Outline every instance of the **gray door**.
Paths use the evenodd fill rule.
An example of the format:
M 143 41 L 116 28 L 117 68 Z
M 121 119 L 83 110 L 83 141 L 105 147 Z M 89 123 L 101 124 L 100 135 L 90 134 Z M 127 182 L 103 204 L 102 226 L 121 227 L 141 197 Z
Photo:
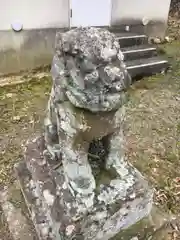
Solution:
M 109 26 L 111 21 L 111 0 L 71 0 L 71 7 L 72 11 L 71 22 L 71 27 L 76 27 L 83 26 L 81 27 L 90 26 Z

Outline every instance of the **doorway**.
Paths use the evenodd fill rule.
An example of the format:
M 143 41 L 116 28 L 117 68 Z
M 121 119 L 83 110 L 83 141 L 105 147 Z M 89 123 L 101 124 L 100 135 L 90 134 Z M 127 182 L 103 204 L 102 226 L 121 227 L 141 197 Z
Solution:
M 80 26 L 84 27 L 91 26 L 110 26 L 111 20 L 111 8 L 112 8 L 111 4 L 111 0 L 71 0 L 71 27 L 80 27 Z

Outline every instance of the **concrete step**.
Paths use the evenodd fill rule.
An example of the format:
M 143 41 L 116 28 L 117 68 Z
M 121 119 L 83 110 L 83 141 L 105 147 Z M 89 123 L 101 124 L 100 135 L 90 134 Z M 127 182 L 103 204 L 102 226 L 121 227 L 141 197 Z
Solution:
M 121 49 L 122 48 L 134 46 L 145 44 L 148 44 L 148 38 L 147 36 L 143 34 L 141 35 L 142 34 L 128 33 L 115 33 L 116 37 L 120 44 Z
M 155 56 L 157 56 L 157 51 L 156 46 L 150 45 L 151 44 L 147 45 L 142 45 L 129 47 L 123 48 L 121 49 L 124 55 L 124 59 L 125 61 L 129 61 L 141 58 L 149 58 Z
M 132 78 L 146 76 L 150 76 L 154 74 L 159 73 L 166 70 L 167 69 L 169 65 L 167 60 L 165 58 L 157 57 L 150 57 L 152 58 L 143 59 L 139 59 L 131 61 L 126 61 L 125 63 L 127 67 L 127 69 L 130 74 Z

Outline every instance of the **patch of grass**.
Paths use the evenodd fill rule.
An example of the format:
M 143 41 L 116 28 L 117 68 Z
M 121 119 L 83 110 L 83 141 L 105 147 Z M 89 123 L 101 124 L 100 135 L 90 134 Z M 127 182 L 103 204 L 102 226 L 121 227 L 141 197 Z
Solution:
M 177 127 L 177 132 L 180 133 L 180 122 L 178 122 Z
M 171 65 L 170 69 L 166 75 L 158 74 L 154 76 L 143 79 L 134 83 L 132 87 L 129 89 L 130 99 L 129 103 L 127 105 L 127 116 L 126 129 L 128 154 L 129 158 L 133 165 L 137 167 L 143 174 L 147 176 L 155 189 L 155 203 L 164 210 L 177 214 L 180 214 L 180 177 L 179 173 L 180 169 L 180 121 L 179 123 L 180 112 L 180 41 L 174 41 L 171 43 L 163 44 L 159 46 L 161 53 L 165 52 Z
M 167 211 L 175 213 L 180 213 L 180 180 L 179 176 L 180 166 L 180 125 L 179 121 L 180 111 L 180 86 L 179 82 L 180 76 L 180 42 L 175 40 L 174 42 L 162 45 L 161 46 L 166 52 L 171 65 L 171 70 L 166 75 L 158 74 L 149 78 L 145 78 L 135 83 L 130 90 L 129 93 L 131 97 L 127 107 L 127 112 L 126 133 L 128 137 L 129 160 L 144 174 L 145 174 L 156 189 L 156 195 L 155 199 L 157 204 Z
M 16 163 L 22 156 L 22 152 L 21 145 L 25 140 L 38 131 L 42 131 L 41 130 L 43 126 L 42 122 L 42 118 L 44 114 L 51 85 L 51 81 L 49 78 L 45 78 L 40 81 L 37 79 L 32 79 L 32 81 L 28 83 L 22 84 L 0 88 L 0 107 L 1 111 L 0 120 L 0 185 L 2 182 L 3 184 L 11 182 L 13 179 L 13 174 L 11 174 L 15 161 Z

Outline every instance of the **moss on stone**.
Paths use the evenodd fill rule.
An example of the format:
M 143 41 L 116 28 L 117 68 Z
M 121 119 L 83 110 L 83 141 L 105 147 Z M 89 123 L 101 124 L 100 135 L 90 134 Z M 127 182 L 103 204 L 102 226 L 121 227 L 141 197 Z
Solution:
M 168 226 L 171 220 L 168 216 L 165 215 L 156 208 L 154 207 L 149 215 L 129 228 L 122 231 L 113 238 L 112 240 L 160 240 L 168 240 L 169 238 L 168 230 Z

